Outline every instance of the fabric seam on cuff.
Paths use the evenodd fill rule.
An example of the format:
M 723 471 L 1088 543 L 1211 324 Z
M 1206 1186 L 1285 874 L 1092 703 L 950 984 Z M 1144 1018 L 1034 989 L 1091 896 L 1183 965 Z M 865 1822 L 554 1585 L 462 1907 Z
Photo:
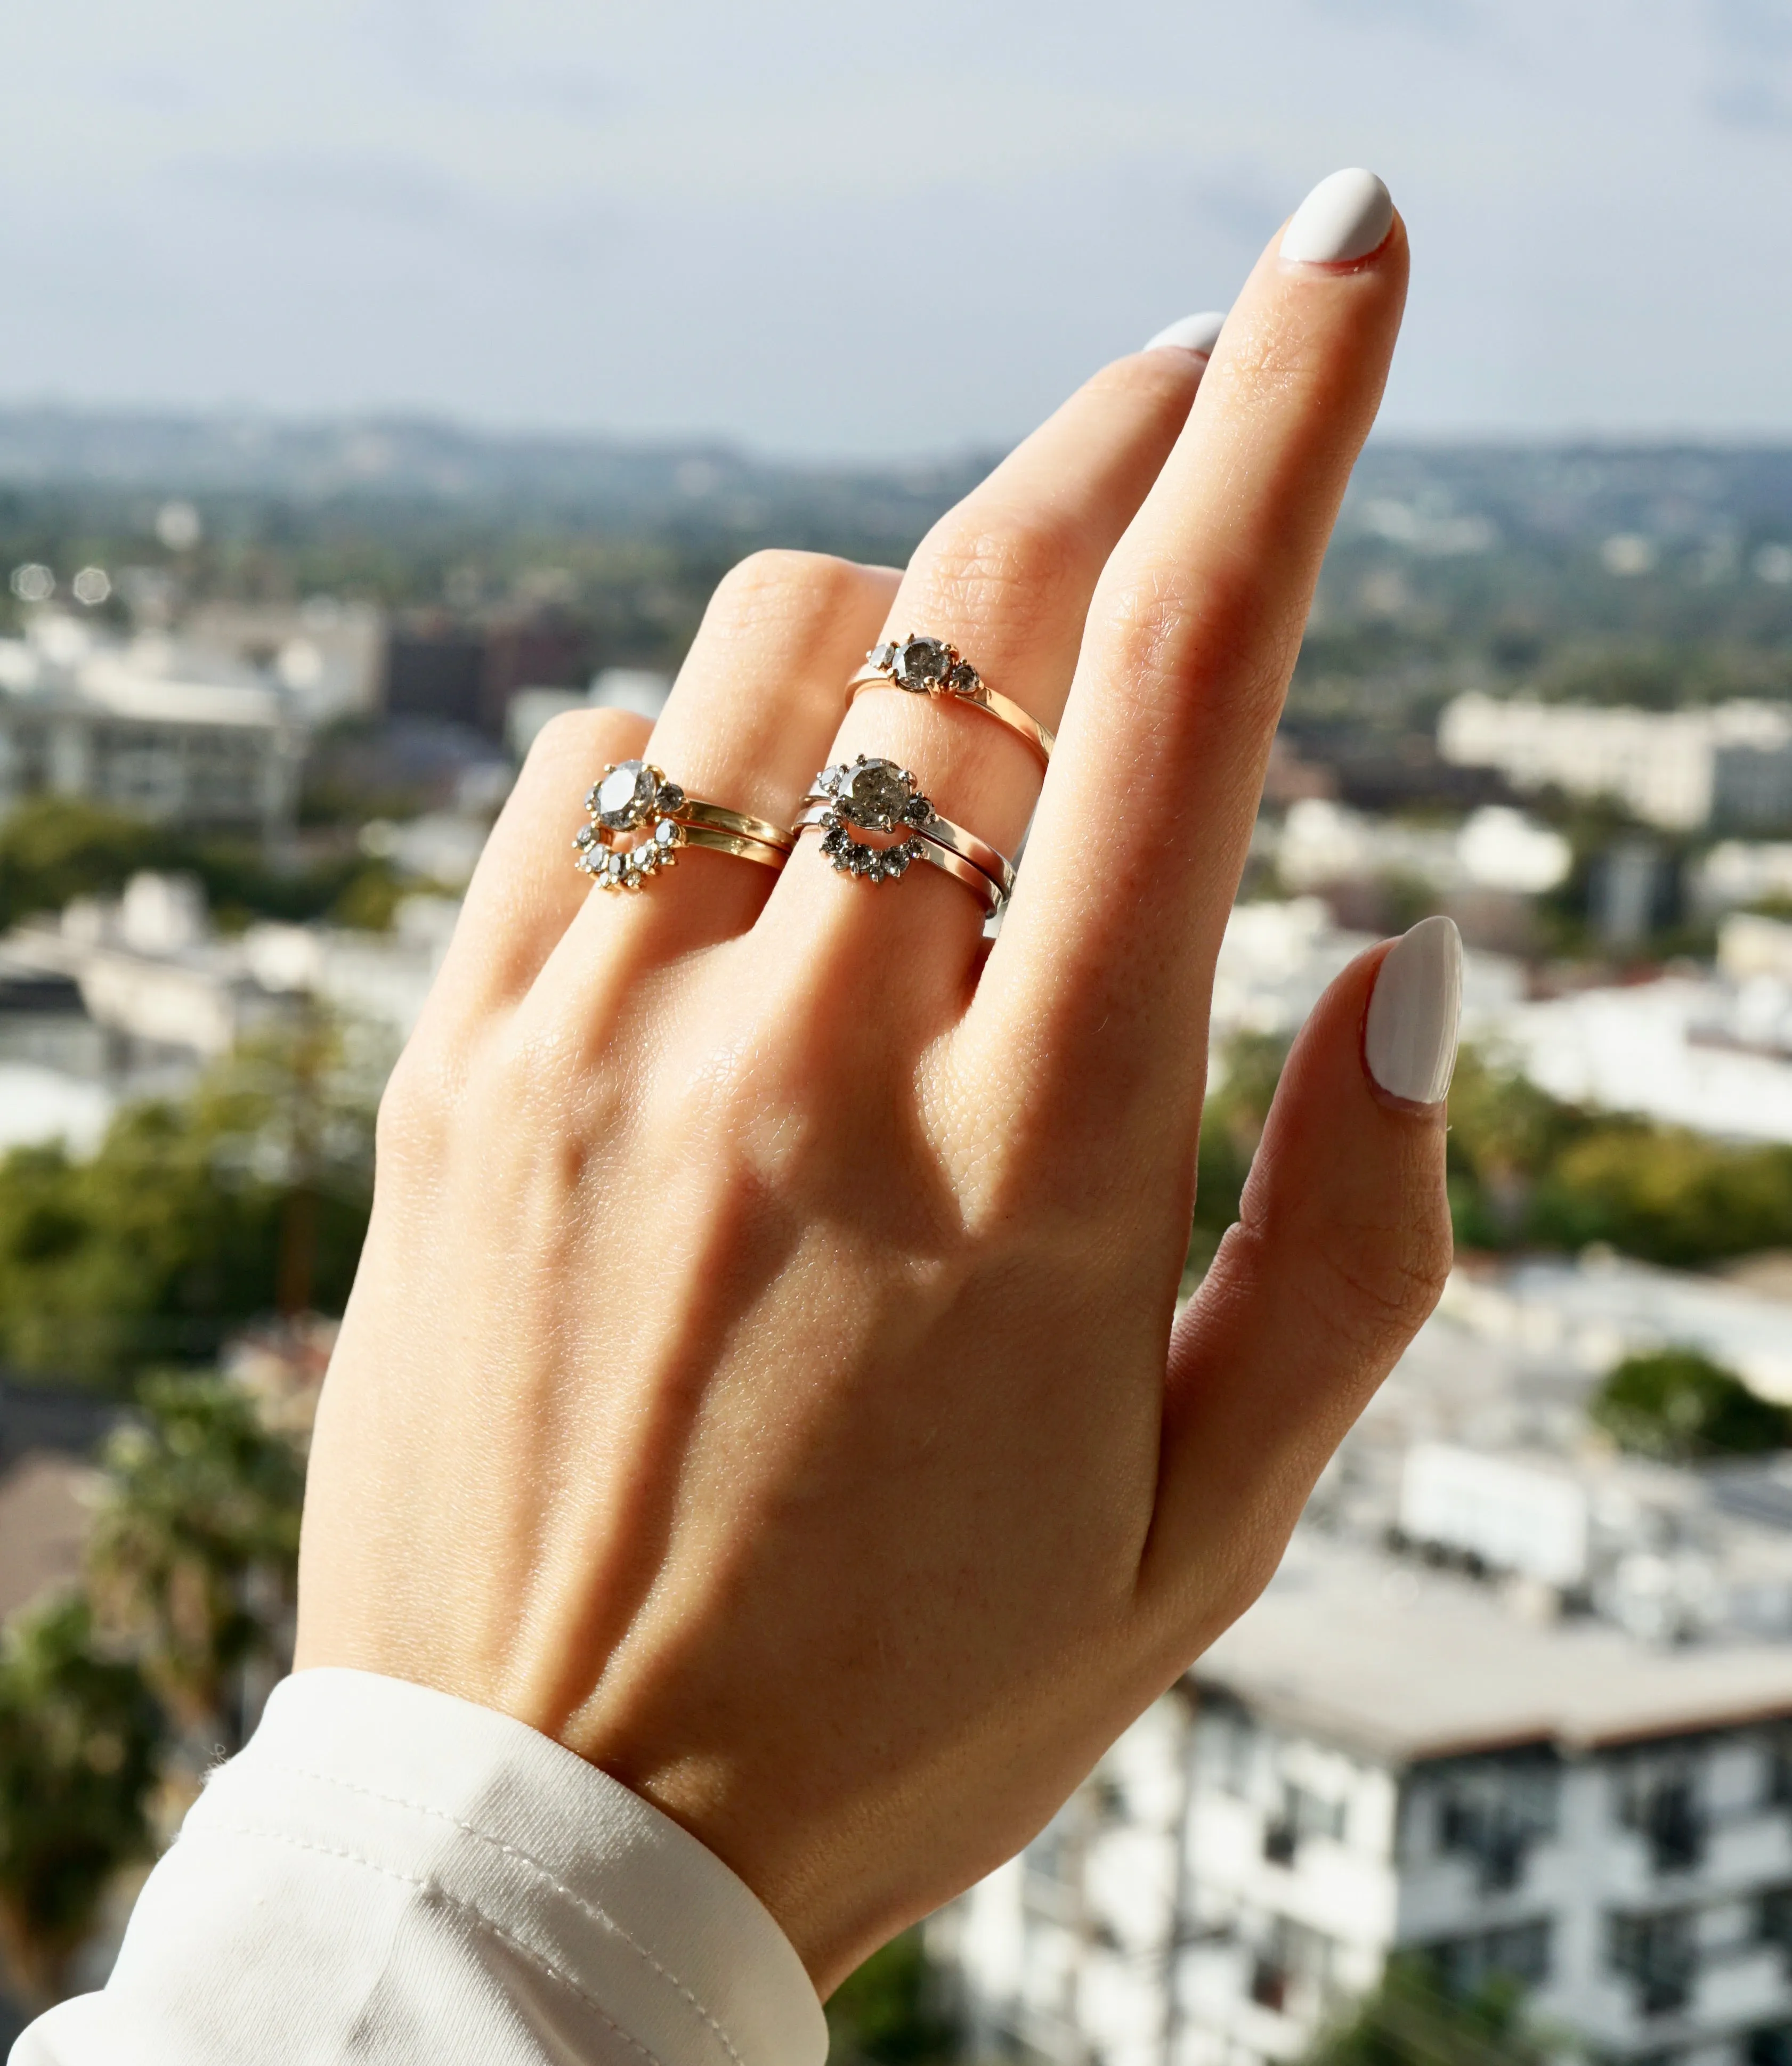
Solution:
M 531 1868 L 549 1888 L 618 1938 L 683 1999 L 713 2034 L 735 2066 L 746 2065 L 724 2028 L 690 1987 L 659 1960 L 615 1918 L 560 1880 L 541 1859 L 442 1808 L 301 1766 L 270 1760 L 274 1769 L 440 1821 Z
M 197 1835 L 216 1832 L 278 1842 L 298 1849 L 353 1863 L 435 1898 L 458 1911 L 562 1984 L 591 2009 L 610 2029 L 652 2066 L 666 2066 L 666 2063 L 609 2014 L 604 2007 L 553 1961 L 524 1942 L 476 1905 L 432 1879 L 412 1875 L 357 1852 L 317 1843 L 277 1829 L 209 1818 Z M 189 1841 L 185 1832 L 180 1841 Z

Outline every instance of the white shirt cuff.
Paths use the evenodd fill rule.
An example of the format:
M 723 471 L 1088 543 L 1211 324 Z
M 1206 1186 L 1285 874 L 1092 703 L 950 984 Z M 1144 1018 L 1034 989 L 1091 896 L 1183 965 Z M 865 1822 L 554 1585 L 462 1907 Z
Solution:
M 690 1834 L 594 1767 L 516 1720 L 421 1687 L 358 1671 L 325 1668 L 298 1674 L 277 1687 L 251 1744 L 214 1775 L 141 1894 L 108 1987 L 50 2011 L 18 2041 L 12 2066 L 296 2066 L 296 2062 L 429 2062 L 429 2066 L 570 2066 L 577 2060 L 651 2066 L 824 2066 L 828 2037 L 819 1999 L 793 1948 L 751 1890 Z

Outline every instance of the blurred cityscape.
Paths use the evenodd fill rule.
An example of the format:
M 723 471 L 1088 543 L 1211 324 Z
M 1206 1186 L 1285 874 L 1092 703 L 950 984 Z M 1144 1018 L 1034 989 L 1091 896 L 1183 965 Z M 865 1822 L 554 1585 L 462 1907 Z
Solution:
M 1236 1205 L 1288 1039 L 1328 979 L 1369 939 L 1447 911 L 1470 948 L 1449 1159 L 1459 1261 L 1442 1306 L 1328 1470 L 1268 1594 L 1129 1735 L 1028 1851 L 842 1995 L 840 2056 L 1028 2056 L 1076 2066 L 1243 2066 L 1320 2053 L 1496 2060 L 1571 2050 L 1633 2066 L 1792 2066 L 1792 450 L 1380 447 L 1359 467 L 1303 649 L 1214 996 L 1214 1067 L 1185 1290 L 1192 1295 Z M 94 417 L 43 410 L 0 412 L 0 1964 L 20 2011 L 103 1977 L 135 1887 L 217 1752 L 241 1742 L 287 1655 L 305 1433 L 368 1209 L 373 1105 L 426 992 L 487 830 L 531 739 L 555 711 L 588 702 L 655 712 L 720 573 L 767 543 L 897 561 L 989 460 L 886 471 L 781 466 L 733 452 L 484 436 L 434 424 Z

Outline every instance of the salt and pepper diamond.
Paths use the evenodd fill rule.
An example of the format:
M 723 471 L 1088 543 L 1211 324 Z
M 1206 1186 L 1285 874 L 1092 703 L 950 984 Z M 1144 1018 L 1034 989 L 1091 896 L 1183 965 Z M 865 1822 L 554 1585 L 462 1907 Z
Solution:
M 866 657 L 870 667 L 890 676 L 894 684 L 916 694 L 943 691 L 961 696 L 976 697 L 983 687 L 979 674 L 948 641 L 911 635 L 902 642 L 885 641 L 872 649 Z
M 830 800 L 823 819 L 821 849 L 836 869 L 874 882 L 900 878 L 923 849 L 913 829 L 890 847 L 876 848 L 856 837 L 850 828 L 885 832 L 930 825 L 937 815 L 930 800 L 921 794 L 914 775 L 891 760 L 859 756 L 853 762 L 829 767 L 817 777 L 816 792 Z
M 684 840 L 683 830 L 671 815 L 687 803 L 686 792 L 649 763 L 630 760 L 609 768 L 586 795 L 586 804 L 591 819 L 574 834 L 575 865 L 608 891 L 638 889 L 659 869 L 675 865 L 676 850 Z M 626 850 L 609 843 L 617 835 L 633 832 L 646 835 Z
M 599 825 L 611 832 L 637 830 L 653 819 L 675 813 L 686 801 L 685 793 L 679 785 L 667 781 L 659 769 L 643 761 L 634 759 L 609 767 L 586 796 L 586 806 Z

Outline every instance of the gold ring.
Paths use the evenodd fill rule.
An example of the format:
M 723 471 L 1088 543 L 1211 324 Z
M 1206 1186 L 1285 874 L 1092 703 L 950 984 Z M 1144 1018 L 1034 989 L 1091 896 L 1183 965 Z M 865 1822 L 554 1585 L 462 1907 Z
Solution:
M 675 865 L 678 850 L 687 846 L 707 849 L 781 869 L 793 847 L 792 837 L 768 821 L 691 796 L 655 765 L 638 760 L 609 765 L 584 800 L 590 818 L 574 836 L 575 865 L 608 890 L 638 889 L 651 875 Z M 631 833 L 641 836 L 625 848 L 616 842 Z
M 868 652 L 866 666 L 847 685 L 848 705 L 868 687 L 894 687 L 912 693 L 949 697 L 984 711 L 1017 735 L 1047 767 L 1056 741 L 1054 734 L 1007 697 L 989 687 L 950 642 L 911 634 L 902 642 L 884 641 Z
M 792 828 L 796 834 L 815 828 L 823 832 L 822 849 L 837 870 L 875 883 L 901 878 L 914 860 L 924 860 L 973 890 L 990 916 L 999 912 L 1012 893 L 1015 880 L 1013 867 L 996 850 L 968 830 L 943 817 L 920 791 L 914 775 L 890 760 L 863 756 L 821 771 Z M 889 846 L 876 847 L 856 836 L 855 828 L 902 835 Z

